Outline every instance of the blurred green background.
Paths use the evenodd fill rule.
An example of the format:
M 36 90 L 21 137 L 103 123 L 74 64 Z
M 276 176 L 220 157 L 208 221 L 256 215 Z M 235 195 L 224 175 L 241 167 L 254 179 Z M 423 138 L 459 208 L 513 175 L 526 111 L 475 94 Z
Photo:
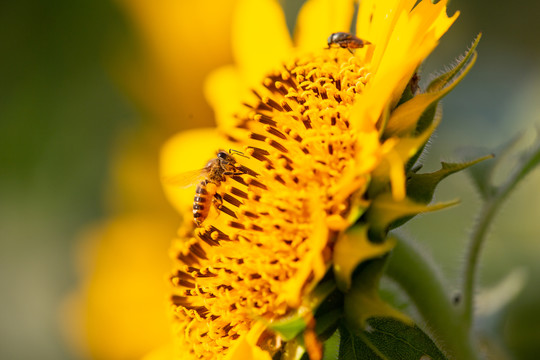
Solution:
M 2 3 L 0 13 L 0 287 L 0 359 L 74 359 L 60 335 L 58 310 L 63 297 L 75 284 L 73 257 L 76 236 L 83 226 L 105 217 L 105 192 L 110 175 L 111 155 L 118 138 L 150 121 L 121 90 L 111 73 L 114 58 L 137 42 L 133 30 L 117 4 L 109 0 L 56 0 L 45 2 L 23 0 Z M 423 80 L 450 63 L 468 47 L 477 33 L 483 32 L 477 64 L 462 84 L 444 100 L 444 118 L 425 158 L 427 170 L 437 169 L 438 160 L 460 160 L 455 151 L 468 146 L 496 146 L 522 131 L 529 131 L 540 122 L 540 24 L 537 19 L 540 9 L 539 2 L 476 1 L 452 0 L 450 13 L 459 8 L 461 16 L 423 68 Z M 514 268 L 523 267 L 529 272 L 528 285 L 510 310 L 502 332 L 517 359 L 535 359 L 540 350 L 540 193 L 540 173 L 537 169 L 515 192 L 498 217 L 482 257 L 481 282 L 487 286 L 494 284 Z M 451 282 L 451 286 L 457 285 L 464 244 L 480 202 L 466 176 L 460 173 L 445 181 L 435 196 L 440 200 L 463 199 L 460 206 L 440 213 L 424 215 L 413 221 L 405 231 L 425 244 Z M 288 20 L 291 25 L 302 1 L 286 2 Z

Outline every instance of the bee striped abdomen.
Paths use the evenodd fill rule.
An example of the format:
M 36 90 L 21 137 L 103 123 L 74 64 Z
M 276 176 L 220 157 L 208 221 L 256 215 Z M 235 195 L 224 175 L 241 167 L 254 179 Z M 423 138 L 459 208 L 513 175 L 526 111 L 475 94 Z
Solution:
M 196 188 L 193 206 L 193 217 L 196 224 L 200 226 L 207 217 L 211 206 L 211 203 L 216 191 L 216 186 L 211 182 L 207 180 L 202 180 Z

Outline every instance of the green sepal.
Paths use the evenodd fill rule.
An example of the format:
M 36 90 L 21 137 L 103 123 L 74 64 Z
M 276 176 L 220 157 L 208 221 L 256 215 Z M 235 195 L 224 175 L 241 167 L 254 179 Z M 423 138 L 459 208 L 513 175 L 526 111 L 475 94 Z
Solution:
M 315 328 L 314 330 L 318 340 L 322 342 L 326 347 L 326 342 L 334 336 L 341 320 L 343 315 L 343 301 L 341 300 L 339 305 L 332 309 L 328 311 L 324 311 L 318 312 L 315 318 Z M 294 343 L 300 348 L 305 349 L 306 347 L 304 340 L 305 332 L 306 328 L 302 332 L 298 333 L 292 341 Z M 337 293 L 342 294 L 338 291 Z M 339 346 L 338 344 L 335 346 Z
M 316 316 L 315 332 L 320 340 L 324 341 L 331 337 L 337 328 L 339 320 L 343 317 L 343 309 L 341 305 L 339 307 L 327 312 L 322 312 L 321 314 Z
M 289 317 L 285 318 L 269 324 L 268 328 L 271 330 L 280 334 L 284 341 L 288 341 L 295 338 L 296 336 L 304 330 L 306 326 L 306 322 L 304 318 L 295 313 L 295 314 Z
M 455 205 L 460 201 L 456 200 L 448 202 L 443 202 L 431 205 L 416 202 L 409 198 L 398 200 L 394 199 L 390 193 L 383 193 L 376 198 L 369 209 L 366 213 L 365 221 L 371 225 L 368 234 L 370 239 L 376 241 L 385 238 L 388 231 L 401 225 L 415 216 L 421 213 L 435 211 Z
M 400 312 L 381 299 L 379 295 L 379 284 L 388 256 L 364 262 L 357 268 L 354 274 L 351 289 L 345 294 L 344 303 L 344 319 L 348 327 L 354 331 L 359 332 L 365 329 L 366 320 L 373 317 L 389 317 L 398 319 L 404 322 L 412 324 L 412 320 L 406 315 Z
M 420 133 L 430 126 L 436 113 L 438 102 L 447 94 L 463 79 L 474 64 L 477 57 L 476 48 L 481 36 L 480 34 L 475 40 L 471 47 L 458 63 L 452 69 L 433 80 L 427 88 L 425 93 L 414 96 L 413 98 L 397 107 L 393 112 L 385 130 L 385 138 L 397 135 L 402 136 L 406 134 L 416 133 Z
M 417 326 L 413 324 L 407 324 L 393 318 L 376 317 L 378 318 L 372 318 L 367 321 L 367 330 L 360 333 L 356 333 L 345 326 L 341 326 L 339 329 L 341 339 L 339 355 L 339 360 L 391 360 L 416 359 L 447 360 L 444 354 L 424 332 Z
M 407 85 L 404 90 L 397 105 L 398 106 L 408 101 L 413 98 L 418 90 L 419 86 L 418 85 L 420 78 L 418 74 L 418 70 L 413 73 L 413 74 Z
M 445 178 L 450 175 L 463 170 L 471 166 L 488 159 L 492 159 L 493 155 L 488 155 L 472 161 L 460 163 L 453 163 L 441 162 L 441 169 L 434 172 L 419 174 L 413 171 L 408 174 L 407 187 L 407 193 L 409 198 L 419 203 L 428 204 L 432 200 L 434 192 L 438 184 Z
M 407 172 L 411 169 L 418 159 L 423 152 L 425 146 L 431 137 L 431 136 L 440 123 L 442 119 L 442 112 L 435 112 L 433 116 L 430 121 L 430 126 L 426 127 L 422 132 L 416 132 L 414 137 L 405 139 L 405 141 L 401 141 L 399 145 L 398 144 L 398 149 L 405 154 L 409 154 L 405 159 L 405 171 Z
M 398 139 L 396 144 L 392 152 L 399 159 L 400 165 L 408 169 L 411 158 L 418 156 L 421 152 L 421 150 L 427 142 L 440 121 L 440 116 L 432 123 L 430 127 L 421 133 L 414 136 L 406 136 Z M 392 154 L 387 154 L 387 159 L 381 162 L 377 168 L 376 167 L 372 173 L 372 180 L 368 189 L 367 192 L 370 199 L 376 198 L 379 194 L 391 191 L 389 181 L 390 183 L 391 161 L 389 157 Z M 394 140 L 393 138 L 388 141 Z
M 333 259 L 333 264 L 335 277 L 338 288 L 344 292 L 348 291 L 351 286 L 352 278 L 352 274 L 359 264 L 367 260 L 380 257 L 389 252 L 395 246 L 396 242 L 392 237 L 386 241 L 379 243 L 372 242 L 368 237 L 368 229 L 366 225 L 360 225 L 352 228 L 346 233 L 341 236 L 337 241 L 334 248 Z
M 390 119 L 391 109 L 389 105 L 388 105 L 383 109 L 383 113 L 382 113 L 380 118 L 377 123 L 377 127 L 379 130 L 379 136 L 382 140 L 386 127 L 389 120 Z
M 451 80 L 457 76 L 463 71 L 465 66 L 471 61 L 474 56 L 476 48 L 483 34 L 479 33 L 466 53 L 461 59 L 453 68 L 432 80 L 428 86 L 425 92 L 436 92 L 441 90 L 454 80 Z
M 426 109 L 422 114 L 417 123 L 416 132 L 422 132 L 431 124 L 437 112 L 438 102 L 456 86 L 467 74 L 474 64 L 477 56 L 476 50 L 482 35 L 480 32 L 469 49 L 460 61 L 450 70 L 433 80 L 428 86 L 425 93 L 432 93 L 439 94 L 438 98 L 430 105 Z
M 268 328 L 278 333 L 282 336 L 283 340 L 288 341 L 294 338 L 303 331 L 307 327 L 306 318 L 306 314 L 315 313 L 316 309 L 322 304 L 335 289 L 336 287 L 334 280 L 330 278 L 330 280 L 323 281 L 317 285 L 313 291 L 308 295 L 307 300 L 304 305 L 288 316 L 268 324 Z

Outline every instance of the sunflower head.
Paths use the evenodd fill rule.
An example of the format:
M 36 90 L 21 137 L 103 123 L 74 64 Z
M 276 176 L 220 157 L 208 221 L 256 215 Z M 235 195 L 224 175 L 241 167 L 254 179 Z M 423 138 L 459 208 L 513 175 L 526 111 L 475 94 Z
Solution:
M 462 77 L 464 71 L 457 71 L 429 91 L 419 92 L 417 68 L 455 19 L 446 15 L 446 0 L 433 4 L 429 1 L 363 1 L 359 4 L 355 35 L 342 31 L 349 28 L 354 9 L 354 2 L 313 0 L 307 2 L 300 13 L 294 46 L 286 33 L 281 11 L 274 1 L 246 2 L 239 3 L 235 27 L 237 66 L 220 69 L 209 79 L 208 95 L 215 108 L 218 119 L 218 128 L 186 132 L 172 139 L 164 148 L 162 165 L 165 176 L 207 163 L 193 201 L 194 192 L 165 184 L 169 197 L 184 215 L 184 222 L 171 251 L 174 261 L 171 303 L 178 353 L 184 358 L 233 358 L 239 354 L 246 358 L 262 359 L 299 348 L 307 350 L 314 359 L 320 355 L 315 328 L 317 323 L 316 310 L 337 285 L 344 293 L 350 288 L 353 270 L 364 260 L 382 256 L 392 248 L 394 242 L 386 238 L 387 231 L 402 220 L 429 209 L 426 201 L 417 202 L 408 193 L 407 177 L 436 124 L 433 120 L 437 101 Z M 360 235 L 360 241 L 353 240 L 345 232 L 353 226 Z M 220 152 L 212 158 L 211 151 L 216 148 L 236 150 Z M 286 332 L 287 326 L 298 323 L 293 332 Z M 395 314 L 383 307 L 377 307 L 385 314 Z M 252 32 L 240 31 L 250 26 Z

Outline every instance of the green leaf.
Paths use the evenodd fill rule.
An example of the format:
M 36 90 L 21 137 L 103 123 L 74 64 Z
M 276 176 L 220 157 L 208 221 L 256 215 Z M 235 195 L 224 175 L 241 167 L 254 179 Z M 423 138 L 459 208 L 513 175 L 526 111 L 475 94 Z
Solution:
M 370 318 L 366 330 L 360 333 L 354 333 L 350 331 L 345 327 L 340 327 L 341 337 L 340 359 L 353 359 L 358 360 L 370 359 L 391 360 L 416 359 L 447 360 L 444 354 L 424 332 L 417 326 L 404 323 L 392 318 Z
M 372 344 L 378 348 L 389 359 L 419 359 L 446 360 L 446 358 L 440 349 L 434 343 L 428 335 L 426 334 L 416 325 L 407 324 L 393 318 L 373 318 L 368 320 L 368 331 L 366 331 L 366 336 Z
M 355 336 L 346 326 L 341 326 L 339 330 L 341 339 L 338 359 L 343 360 L 376 360 L 387 359 L 380 353 L 378 353 L 376 348 L 370 348 L 359 336 Z
M 341 336 L 339 330 L 336 330 L 329 339 L 324 342 L 323 347 L 323 360 L 334 360 L 338 359 L 340 348 Z
M 407 193 L 410 198 L 420 203 L 427 204 L 432 200 L 434 192 L 437 186 L 443 179 L 452 174 L 465 169 L 482 161 L 487 159 L 491 159 L 494 155 L 488 155 L 469 162 L 459 163 L 451 163 L 441 162 L 441 169 L 431 173 L 425 173 L 419 174 L 412 172 L 409 174 L 407 182 Z
M 420 359 L 425 355 L 434 360 L 445 360 L 444 356 L 431 339 L 406 316 L 381 300 L 379 293 L 379 283 L 386 264 L 387 257 L 368 261 L 361 264 L 354 273 L 353 283 L 350 290 L 345 294 L 344 309 L 344 316 L 339 329 L 341 340 L 339 354 L 339 359 L 353 360 L 360 359 L 388 360 L 399 359 Z

